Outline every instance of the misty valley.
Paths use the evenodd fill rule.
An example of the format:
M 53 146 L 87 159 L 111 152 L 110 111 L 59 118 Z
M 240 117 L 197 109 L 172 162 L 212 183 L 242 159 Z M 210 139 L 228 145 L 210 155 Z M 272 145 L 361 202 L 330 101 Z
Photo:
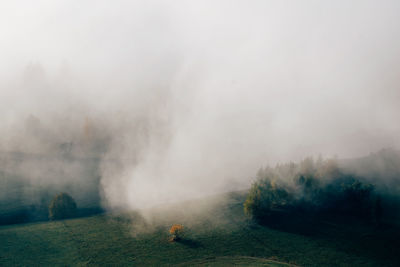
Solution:
M 0 232 L 1 264 L 8 265 L 13 262 L 19 265 L 29 265 L 39 261 L 46 265 L 82 264 L 95 265 L 151 265 L 155 264 L 210 265 L 224 266 L 239 265 L 261 266 L 330 265 L 332 261 L 339 265 L 346 264 L 381 266 L 397 266 L 400 261 L 397 251 L 400 238 L 400 150 L 384 149 L 361 158 L 345 159 L 306 158 L 298 163 L 292 162 L 259 168 L 251 188 L 166 204 L 160 203 L 149 208 L 132 210 L 127 209 L 109 210 L 102 203 L 100 169 L 101 158 L 75 158 L 65 153 L 49 156 L 16 152 L 2 152 L 2 169 L 0 213 L 1 223 Z M 74 202 L 74 213 L 67 214 L 67 201 L 61 199 L 64 193 Z M 23 172 L 26 166 L 41 168 L 40 178 L 36 172 Z M 17 250 L 23 251 L 18 260 L 13 259 Z M 63 207 L 57 207 L 57 201 L 62 202 Z M 316 256 L 314 250 L 324 255 Z M 181 223 L 168 230 L 175 223 Z
M 127 0 L 0 0 L 0 266 L 362 266 L 400 266 L 400 0 L 302 1 L 268 0 L 205 0 L 199 1 Z

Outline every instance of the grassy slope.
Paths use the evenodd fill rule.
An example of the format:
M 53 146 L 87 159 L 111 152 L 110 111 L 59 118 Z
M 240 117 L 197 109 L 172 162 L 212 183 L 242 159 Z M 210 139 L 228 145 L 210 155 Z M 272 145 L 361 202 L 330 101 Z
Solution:
M 169 265 L 173 264 L 225 266 L 229 265 L 274 266 L 283 266 L 278 262 L 283 262 L 306 266 L 393 266 L 399 263 L 391 251 L 397 248 L 385 248 L 380 252 L 379 247 L 388 247 L 390 243 L 381 243 L 365 233 L 365 228 L 347 229 L 328 224 L 318 229 L 314 235 L 304 235 L 276 230 L 266 227 L 249 224 L 243 214 L 242 207 L 243 195 L 237 194 L 221 200 L 211 200 L 186 203 L 173 209 L 178 212 L 155 210 L 147 222 L 157 220 L 157 224 L 144 224 L 135 214 L 113 215 L 104 215 L 61 221 L 0 227 L 0 265 L 100 265 Z M 183 223 L 187 230 L 185 239 L 180 242 L 169 242 L 168 229 L 171 223 Z M 210 208 L 209 203 L 215 201 L 223 204 L 215 208 Z M 208 217 L 201 215 L 208 213 Z M 138 229 L 147 229 L 144 232 Z

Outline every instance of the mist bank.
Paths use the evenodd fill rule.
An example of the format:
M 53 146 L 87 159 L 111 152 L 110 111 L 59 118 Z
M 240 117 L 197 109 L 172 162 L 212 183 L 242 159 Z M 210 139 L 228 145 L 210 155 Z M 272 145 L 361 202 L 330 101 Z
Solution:
M 48 71 L 39 63 L 31 63 L 1 92 L 9 101 L 3 105 L 4 124 L 0 128 L 2 138 L 0 144 L 1 151 L 12 153 L 3 157 L 2 168 L 7 172 L 30 176 L 30 183 L 59 184 L 67 176 L 78 184 L 80 179 L 85 180 L 85 168 L 95 168 L 92 176 L 100 179 L 100 192 L 103 206 L 110 209 L 133 209 L 245 188 L 249 186 L 254 170 L 264 164 L 296 160 L 325 151 L 323 156 L 356 157 L 374 151 L 382 147 L 397 147 L 396 109 L 386 109 L 391 111 L 385 118 L 387 124 L 381 126 L 382 120 L 370 118 L 373 111 L 366 109 L 343 108 L 340 103 L 326 105 L 330 98 L 320 97 L 321 91 L 298 91 L 293 89 L 279 93 L 278 87 L 251 87 L 234 83 L 220 84 L 224 76 L 217 77 L 211 73 L 203 73 L 201 78 L 195 75 L 199 67 L 176 62 L 175 71 L 163 72 L 161 80 L 157 79 L 148 82 L 148 76 L 127 80 L 117 76 L 103 75 L 101 83 L 88 74 L 74 74 L 71 67 L 63 66 L 58 74 Z M 23 160 L 17 167 L 7 159 L 20 152 L 37 157 L 49 157 L 48 161 Z M 91 158 L 93 162 L 84 168 L 79 165 L 79 158 L 84 160 Z M 395 107 L 383 100 L 377 106 Z M 336 96 L 339 101 L 348 97 L 337 92 Z M 355 112 L 357 116 L 347 116 L 348 112 Z M 360 90 L 360 100 L 365 101 Z M 296 114 L 301 109 L 307 113 Z

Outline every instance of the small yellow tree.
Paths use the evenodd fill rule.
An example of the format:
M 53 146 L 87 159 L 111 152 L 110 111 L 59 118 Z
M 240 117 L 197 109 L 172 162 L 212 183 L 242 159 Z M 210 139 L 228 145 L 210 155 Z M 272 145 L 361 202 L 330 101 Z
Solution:
M 184 226 L 180 224 L 173 224 L 169 231 L 172 236 L 171 241 L 175 241 L 180 240 L 183 236 L 184 230 Z

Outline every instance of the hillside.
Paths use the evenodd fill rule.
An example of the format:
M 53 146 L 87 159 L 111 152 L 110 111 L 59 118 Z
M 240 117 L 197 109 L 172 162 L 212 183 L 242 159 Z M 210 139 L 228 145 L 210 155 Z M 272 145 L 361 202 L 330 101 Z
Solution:
M 218 266 L 234 265 L 269 266 L 283 266 L 287 264 L 307 266 L 399 266 L 400 259 L 397 253 L 399 234 L 393 229 L 374 230 L 370 226 L 360 224 L 348 226 L 325 222 L 311 225 L 313 231 L 307 232 L 298 227 L 279 227 L 269 228 L 249 223 L 243 214 L 244 193 L 240 192 L 172 205 L 142 212 L 145 219 L 137 212 L 101 215 L 76 219 L 52 222 L 35 223 L 0 227 L 0 266 L 57 265 L 130 265 L 147 266 L 179 264 L 183 266 L 191 265 Z M 172 223 L 182 223 L 186 228 L 185 238 L 179 242 L 169 242 L 168 230 Z

